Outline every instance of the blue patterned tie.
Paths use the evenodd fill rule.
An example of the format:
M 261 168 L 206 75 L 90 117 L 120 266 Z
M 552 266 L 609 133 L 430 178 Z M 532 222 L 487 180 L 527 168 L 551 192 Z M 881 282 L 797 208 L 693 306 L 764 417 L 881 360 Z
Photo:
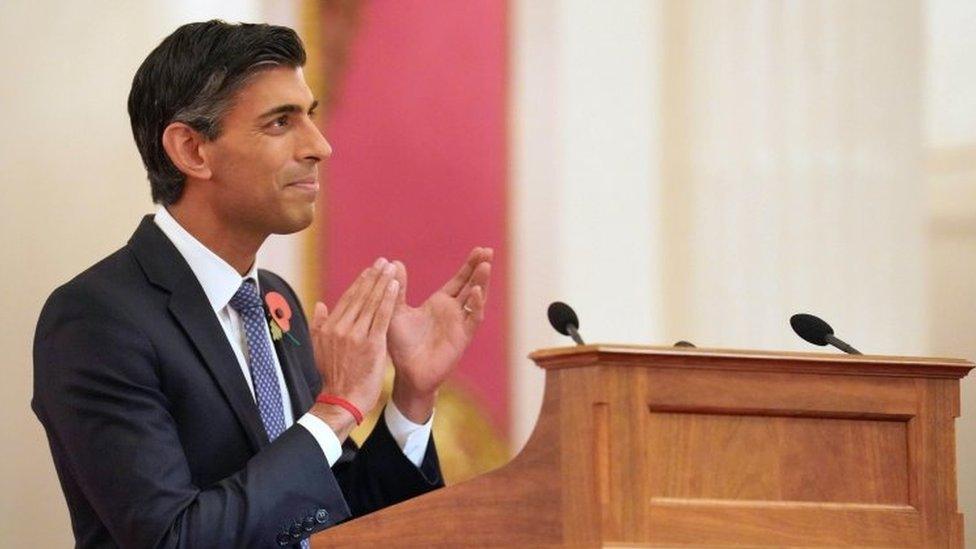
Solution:
M 248 348 L 248 363 L 260 416 L 270 441 L 275 440 L 285 429 L 283 403 L 270 344 L 267 332 L 265 312 L 254 281 L 246 278 L 230 301 L 230 306 L 241 316 Z M 309 549 L 310 543 L 307 538 L 300 541 L 301 549 Z
M 253 279 L 246 279 L 230 301 L 230 306 L 241 316 L 248 348 L 248 363 L 260 416 L 270 441 L 274 441 L 285 429 L 283 402 L 275 368 L 272 349 L 267 335 L 266 316 Z

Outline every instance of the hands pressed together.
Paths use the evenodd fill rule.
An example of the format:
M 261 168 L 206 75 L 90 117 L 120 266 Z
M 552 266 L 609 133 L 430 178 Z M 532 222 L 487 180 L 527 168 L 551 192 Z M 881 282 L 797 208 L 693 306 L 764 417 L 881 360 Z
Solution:
M 390 262 L 381 258 L 363 272 L 341 297 L 331 312 L 320 302 L 315 305 L 311 327 L 311 335 L 316 363 L 324 382 L 322 392 L 345 399 L 365 414 L 376 406 L 381 390 L 384 368 L 389 354 L 396 369 L 393 400 L 404 415 L 416 423 L 425 423 L 432 412 L 438 388 L 453 370 L 483 319 L 493 253 L 490 248 L 474 248 L 457 274 L 418 307 L 412 307 L 406 303 L 407 275 L 405 266 L 399 261 Z M 338 405 L 316 404 L 312 411 L 332 427 L 342 441 L 354 426 L 352 415 Z

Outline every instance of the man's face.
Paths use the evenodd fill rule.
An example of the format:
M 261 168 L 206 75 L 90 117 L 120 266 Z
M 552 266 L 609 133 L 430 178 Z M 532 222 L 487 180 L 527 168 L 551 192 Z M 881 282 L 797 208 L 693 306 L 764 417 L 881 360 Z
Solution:
M 238 227 L 256 234 L 287 234 L 303 229 L 312 222 L 318 187 L 318 162 L 331 155 L 331 148 L 312 119 L 316 103 L 300 68 L 278 67 L 258 72 L 237 94 L 229 111 L 221 120 L 221 133 L 217 139 L 204 144 L 203 149 L 212 171 L 213 197 L 212 209 L 227 226 Z

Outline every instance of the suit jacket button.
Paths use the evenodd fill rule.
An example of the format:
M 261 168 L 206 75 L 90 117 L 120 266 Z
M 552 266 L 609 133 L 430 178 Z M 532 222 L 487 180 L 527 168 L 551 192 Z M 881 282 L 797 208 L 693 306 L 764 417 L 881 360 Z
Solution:
M 328 522 L 329 518 L 329 513 L 324 509 L 319 509 L 316 511 L 315 518 L 316 522 L 320 524 L 324 524 Z
M 291 537 L 297 540 L 302 538 L 303 532 L 302 525 L 296 522 L 292 524 L 289 530 Z
M 287 532 L 283 532 L 278 534 L 276 538 L 277 543 L 282 546 L 286 546 L 292 543 L 291 537 Z
M 303 528 L 306 532 L 312 532 L 316 525 L 316 521 L 314 517 L 309 516 L 304 519 L 302 524 Z

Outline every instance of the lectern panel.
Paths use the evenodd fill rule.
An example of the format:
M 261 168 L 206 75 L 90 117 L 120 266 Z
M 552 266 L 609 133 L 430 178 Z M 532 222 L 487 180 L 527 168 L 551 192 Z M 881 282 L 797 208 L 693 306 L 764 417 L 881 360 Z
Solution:
M 946 546 L 923 542 L 923 516 L 912 509 L 887 506 L 832 505 L 787 503 L 783 504 L 765 504 L 761 502 L 739 502 L 734 505 L 718 502 L 667 500 L 654 500 L 649 510 L 646 531 L 649 539 L 659 546 L 676 547 L 849 547 L 923 547 Z
M 691 413 L 652 413 L 646 425 L 646 438 L 650 469 L 646 477 L 653 497 L 772 501 L 851 503 L 909 505 L 908 422 L 903 420 L 875 420 Z

